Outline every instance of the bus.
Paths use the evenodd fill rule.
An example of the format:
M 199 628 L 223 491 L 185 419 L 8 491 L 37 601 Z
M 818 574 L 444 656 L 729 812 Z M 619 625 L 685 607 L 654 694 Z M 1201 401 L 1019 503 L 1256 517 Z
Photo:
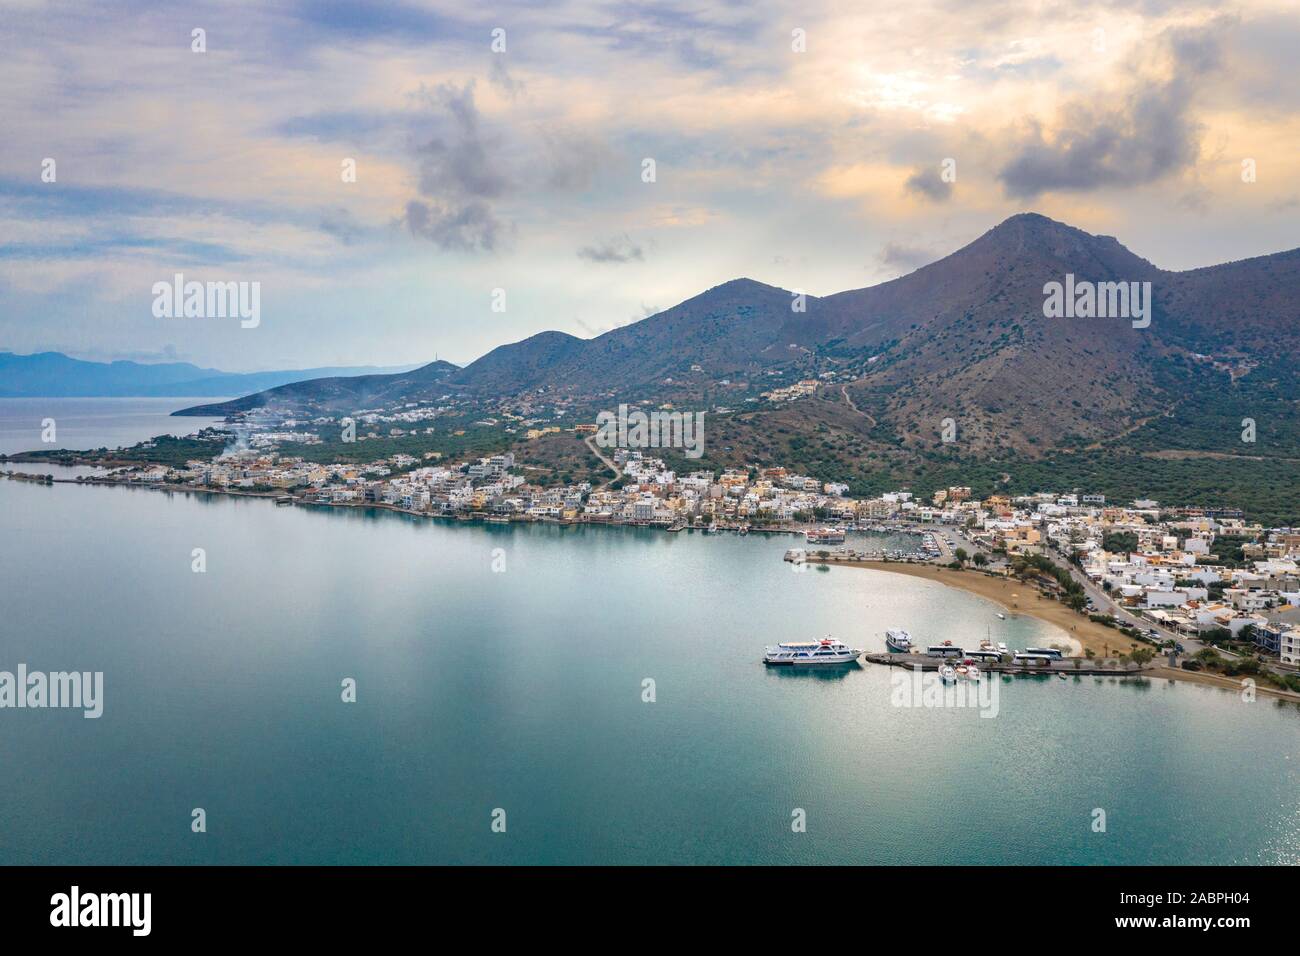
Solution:
M 1024 653 L 1028 654 L 1044 656 L 1054 660 L 1060 660 L 1064 657 L 1062 653 L 1059 649 L 1053 648 L 1040 648 L 1030 647 L 1025 649 Z
M 933 657 L 939 657 L 943 658 L 952 657 L 962 657 L 964 653 L 963 649 L 949 644 L 944 644 L 940 645 L 932 645 L 927 648 L 927 655 Z
M 1041 666 L 1049 664 L 1054 660 L 1059 659 L 1046 655 L 1025 651 L 1027 652 L 1016 652 L 1012 661 L 1018 665 L 1024 665 Z

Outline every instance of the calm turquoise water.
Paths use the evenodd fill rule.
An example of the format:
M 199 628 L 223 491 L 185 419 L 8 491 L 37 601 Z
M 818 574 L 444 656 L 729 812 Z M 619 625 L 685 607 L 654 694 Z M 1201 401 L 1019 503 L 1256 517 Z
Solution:
M 224 399 L 173 398 L 0 398 L 0 455 L 55 448 L 82 450 L 103 447 L 123 447 L 164 434 L 183 436 L 220 422 L 219 418 L 172 418 L 170 413 L 178 409 Z M 44 444 L 42 421 L 48 418 L 55 419 L 55 442 Z
M 906 625 L 916 637 L 977 641 L 987 629 L 1015 646 L 1052 640 L 1053 630 L 1026 618 L 1000 622 L 980 599 L 904 576 L 850 569 L 795 573 L 780 558 L 790 539 L 666 533 L 628 529 L 452 525 L 382 513 L 275 508 L 270 502 L 0 481 L 0 668 L 103 670 L 105 716 L 87 721 L 76 711 L 0 710 L 0 767 L 4 768 L 0 863 L 1296 863 L 1300 858 L 1300 712 L 1204 687 L 1094 679 L 1005 681 L 994 720 L 968 710 L 891 707 L 889 669 L 868 666 L 826 675 L 767 670 L 757 661 L 766 642 L 829 634 L 878 650 L 885 626 Z M 340 680 L 357 679 L 358 703 L 341 703 Z M 207 810 L 208 833 L 189 831 L 193 807 Z M 206 548 L 207 573 L 191 572 L 191 549 Z M 506 810 L 507 833 L 490 832 L 493 808 Z M 807 833 L 791 832 L 792 809 L 807 811 Z M 1093 808 L 1107 811 L 1107 832 L 1091 832 Z M 654 679 L 657 701 L 642 702 L 643 679 Z

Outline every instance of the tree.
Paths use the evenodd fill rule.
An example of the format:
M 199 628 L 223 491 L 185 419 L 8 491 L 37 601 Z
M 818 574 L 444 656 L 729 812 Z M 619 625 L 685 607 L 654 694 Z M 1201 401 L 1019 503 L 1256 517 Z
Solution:
M 967 551 L 961 547 L 957 547 L 954 552 L 954 556 L 958 564 L 964 564 L 968 557 Z
M 1070 593 L 1067 598 L 1067 603 L 1070 608 L 1077 612 L 1081 612 L 1086 605 L 1087 599 L 1080 591 L 1075 593 Z
M 982 567 L 988 564 L 988 558 L 981 552 L 977 552 L 973 557 L 973 563 L 977 566 Z
M 1222 658 L 1215 649 L 1208 647 L 1200 650 L 1194 655 L 1194 659 L 1208 667 L 1216 666 L 1222 663 Z

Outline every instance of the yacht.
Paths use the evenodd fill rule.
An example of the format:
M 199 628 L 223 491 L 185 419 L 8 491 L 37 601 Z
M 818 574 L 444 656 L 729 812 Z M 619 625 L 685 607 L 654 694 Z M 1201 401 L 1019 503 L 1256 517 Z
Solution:
M 886 643 L 889 650 L 904 653 L 910 652 L 913 648 L 913 643 L 908 632 L 900 628 L 891 628 L 886 631 Z
M 864 653 L 859 649 L 850 648 L 841 642 L 828 638 L 820 641 L 783 643 L 765 648 L 764 663 L 770 665 L 811 666 L 853 663 Z
M 841 528 L 825 527 L 804 532 L 807 542 L 811 544 L 839 544 L 844 543 L 846 536 L 845 530 Z
M 955 683 L 956 679 L 956 673 L 954 667 L 950 665 L 945 665 L 940 670 L 940 674 L 941 678 L 944 683 Z

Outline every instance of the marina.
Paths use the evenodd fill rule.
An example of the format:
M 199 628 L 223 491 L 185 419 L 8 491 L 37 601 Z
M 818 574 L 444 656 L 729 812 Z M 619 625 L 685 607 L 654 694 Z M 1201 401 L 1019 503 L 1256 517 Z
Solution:
M 1113 658 L 1086 659 L 1082 658 L 1054 659 L 1039 655 L 1014 654 L 1010 659 L 991 660 L 981 653 L 980 665 L 985 672 L 1016 676 L 1078 675 L 1139 676 L 1156 668 L 1158 664 L 1139 665 Z M 944 668 L 954 666 L 952 661 L 968 661 L 965 666 L 969 667 L 975 663 L 975 653 L 953 648 L 958 654 L 941 655 L 868 652 L 862 655 L 861 662 L 917 670 L 943 672 Z

